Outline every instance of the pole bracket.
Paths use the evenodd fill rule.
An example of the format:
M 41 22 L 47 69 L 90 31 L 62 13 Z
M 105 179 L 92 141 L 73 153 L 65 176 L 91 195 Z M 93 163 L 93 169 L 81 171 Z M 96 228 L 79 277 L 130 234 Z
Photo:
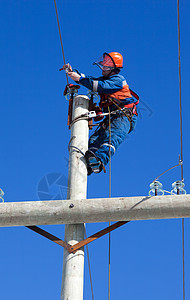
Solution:
M 87 238 L 79 242 L 74 245 L 71 245 L 53 235 L 42 229 L 37 226 L 24 226 L 31 230 L 54 242 L 59 245 L 63 247 L 70 253 L 76 253 L 76 251 L 101 237 L 114 230 L 120 227 L 125 224 L 131 222 L 129 221 L 119 221 L 94 234 Z

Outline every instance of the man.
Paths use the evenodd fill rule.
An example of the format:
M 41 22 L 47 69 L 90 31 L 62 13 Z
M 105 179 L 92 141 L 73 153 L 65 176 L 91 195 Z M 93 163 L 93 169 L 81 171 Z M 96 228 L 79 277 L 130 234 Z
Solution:
M 87 164 L 88 174 L 89 176 L 92 172 L 99 173 L 109 161 L 110 154 L 113 155 L 118 147 L 126 138 L 128 134 L 134 130 L 137 119 L 137 113 L 136 104 L 138 104 L 138 96 L 133 92 L 129 88 L 124 77 L 119 74 L 121 69 L 123 68 L 123 58 L 121 54 L 117 52 L 113 52 L 109 53 L 104 53 L 102 57 L 96 62 L 94 64 L 100 67 L 102 71 L 102 76 L 97 78 L 90 76 L 86 76 L 76 70 L 73 70 L 69 64 L 64 65 L 63 69 L 67 70 L 69 76 L 76 82 L 95 92 L 99 92 L 100 100 L 99 108 L 96 107 L 99 117 L 101 113 L 110 113 L 110 119 L 107 115 L 89 139 L 89 148 L 85 155 Z M 136 101 L 132 96 L 132 95 L 136 97 Z M 111 138 L 109 137 L 111 132 Z

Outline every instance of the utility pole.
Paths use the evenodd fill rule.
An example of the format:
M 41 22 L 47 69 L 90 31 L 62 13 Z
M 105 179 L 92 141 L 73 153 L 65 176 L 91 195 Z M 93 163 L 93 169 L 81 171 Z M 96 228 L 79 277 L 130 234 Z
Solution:
M 73 118 L 74 122 L 70 124 L 71 132 L 71 139 L 69 143 L 69 165 L 68 188 L 67 200 L 62 200 L 36 201 L 0 203 L 0 227 L 15 226 L 25 226 L 34 231 L 65 248 L 64 252 L 63 267 L 63 273 L 61 295 L 61 300 L 83 300 L 84 254 L 84 249 L 81 247 L 109 232 L 106 228 L 91 236 L 84 240 L 84 223 L 106 222 L 119 221 L 111 226 L 115 229 L 122 225 L 123 221 L 138 220 L 180 218 L 190 218 L 190 194 L 185 194 L 184 186 L 183 182 L 176 181 L 172 191 L 178 193 L 170 195 L 129 197 L 90 199 L 86 200 L 87 182 L 87 173 L 84 156 L 81 152 L 85 153 L 88 147 L 88 120 L 84 119 L 78 117 L 88 112 L 89 100 L 87 96 L 76 96 L 73 101 Z M 36 226 L 37 225 L 47 225 L 49 224 L 67 224 L 65 227 L 65 239 L 63 241 Z
M 87 185 L 87 173 L 84 156 L 78 151 L 75 147 L 79 148 L 84 154 L 88 147 L 88 120 L 80 119 L 71 124 L 71 139 L 69 145 L 69 163 L 68 186 L 67 199 L 72 200 L 77 200 L 86 199 Z M 61 300 L 83 300 L 83 288 L 84 266 L 84 249 L 82 248 L 75 253 L 76 254 L 70 253 L 65 249 L 64 251 L 63 266 L 63 271 L 61 295 Z M 71 245 L 73 245 L 84 239 L 84 224 L 74 224 L 72 225 L 65 225 L 65 241 Z M 74 97 L 73 103 L 72 120 L 74 120 L 78 117 L 88 112 L 89 101 L 88 97 L 83 95 Z M 70 209 L 72 210 L 72 205 L 70 205 Z

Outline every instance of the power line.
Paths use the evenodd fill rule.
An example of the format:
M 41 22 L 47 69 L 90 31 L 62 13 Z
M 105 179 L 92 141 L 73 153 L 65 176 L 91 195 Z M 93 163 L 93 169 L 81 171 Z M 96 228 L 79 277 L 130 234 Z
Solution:
M 183 177 L 183 140 L 182 123 L 182 105 L 181 88 L 181 61 L 180 38 L 180 17 L 179 4 L 179 0 L 177 0 L 177 4 L 178 18 L 178 56 L 179 74 L 179 97 L 180 115 L 180 140 L 181 156 L 180 158 L 182 162 L 181 167 L 181 180 L 185 179 Z
M 179 97 L 180 115 L 180 137 L 181 159 L 182 164 L 181 165 L 181 178 L 182 182 L 184 180 L 183 167 L 183 140 L 182 121 L 182 106 L 181 87 L 181 56 L 180 37 L 180 17 L 179 0 L 177 0 L 177 7 L 178 25 L 178 57 L 179 75 Z M 182 220 L 182 251 L 183 269 L 183 300 L 185 300 L 185 244 L 184 225 L 184 217 Z

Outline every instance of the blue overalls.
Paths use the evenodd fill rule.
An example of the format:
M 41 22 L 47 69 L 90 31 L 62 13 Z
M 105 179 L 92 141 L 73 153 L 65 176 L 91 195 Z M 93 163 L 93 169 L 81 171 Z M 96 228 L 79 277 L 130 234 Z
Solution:
M 89 76 L 85 77 L 82 75 L 79 81 L 80 84 L 95 92 L 99 93 L 101 97 L 100 104 L 104 112 L 108 112 L 108 104 L 111 112 L 117 110 L 119 111 L 115 114 L 111 114 L 111 145 L 109 139 L 109 119 L 107 116 L 100 124 L 93 134 L 89 137 L 89 149 L 100 159 L 105 166 L 109 161 L 109 149 L 111 149 L 111 156 L 113 156 L 119 145 L 126 139 L 128 134 L 134 130 L 136 123 L 137 119 L 137 115 L 133 114 L 130 122 L 127 116 L 122 112 L 118 109 L 116 105 L 109 101 L 103 103 L 102 99 L 106 99 L 106 95 L 114 96 L 114 99 L 120 98 L 120 107 L 122 102 L 123 107 L 127 105 L 135 102 L 130 93 L 125 79 L 121 74 L 116 74 L 107 78 L 103 77 L 96 78 Z

